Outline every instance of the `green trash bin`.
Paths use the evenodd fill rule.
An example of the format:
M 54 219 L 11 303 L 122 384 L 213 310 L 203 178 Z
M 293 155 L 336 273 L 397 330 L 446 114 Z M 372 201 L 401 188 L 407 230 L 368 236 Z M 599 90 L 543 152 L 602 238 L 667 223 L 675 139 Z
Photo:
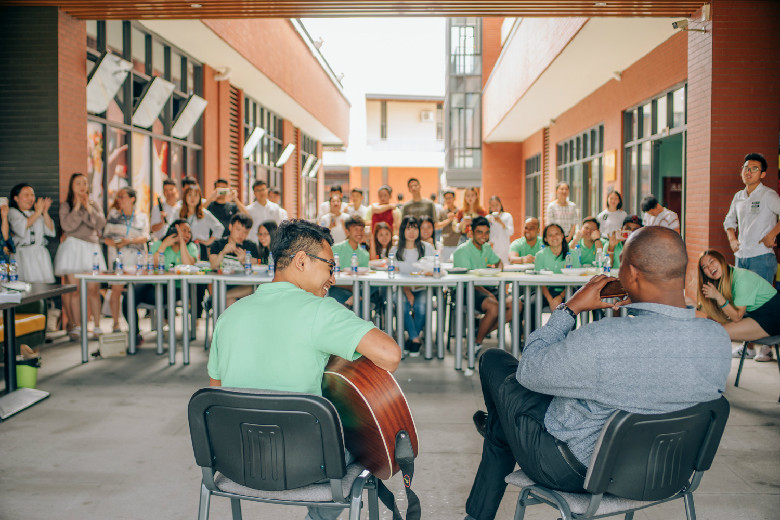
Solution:
M 16 368 L 17 382 L 17 386 L 21 388 L 29 388 L 36 389 L 38 371 L 40 366 L 40 359 L 38 358 L 21 361 L 19 361 Z

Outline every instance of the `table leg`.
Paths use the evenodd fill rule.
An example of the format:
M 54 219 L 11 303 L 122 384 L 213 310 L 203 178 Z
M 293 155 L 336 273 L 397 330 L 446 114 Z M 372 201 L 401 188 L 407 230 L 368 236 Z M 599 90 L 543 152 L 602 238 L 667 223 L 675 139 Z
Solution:
M 385 311 L 386 327 L 385 331 L 389 336 L 393 337 L 393 311 L 392 290 L 392 286 L 387 285 L 386 290 L 386 307 Z
M 506 350 L 505 339 L 506 313 L 506 281 L 500 280 L 498 287 L 499 296 L 498 301 L 499 306 L 498 309 L 498 328 L 497 332 L 498 340 L 498 348 L 502 350 Z
M 155 283 L 155 302 L 156 322 L 157 320 L 156 329 L 157 351 L 157 355 L 163 355 L 164 352 L 163 347 L 163 340 L 164 336 L 163 327 L 164 310 L 163 299 L 163 288 L 162 284 L 165 282 Z
M 533 325 L 531 313 L 532 303 L 532 298 L 531 294 L 532 290 L 531 286 L 525 284 L 524 289 L 524 345 L 527 344 L 528 338 Z M 537 287 L 537 292 L 539 292 L 539 287 Z M 535 315 L 533 319 L 535 322 Z
M 444 359 L 445 354 L 444 335 L 445 307 L 445 303 L 443 293 L 443 287 L 439 285 L 436 289 L 437 309 L 437 357 L 440 359 Z
M 543 300 L 542 295 L 541 286 L 538 285 L 536 295 L 536 311 L 535 313 L 536 329 L 541 328 L 542 314 Z
M 88 352 L 88 342 L 87 325 L 88 321 L 87 292 L 87 279 L 81 279 L 80 282 L 80 295 L 79 293 L 80 303 L 81 346 L 82 354 L 82 363 L 87 363 L 89 355 Z
M 16 372 L 16 344 L 15 321 L 15 310 L 12 306 L 11 308 L 3 309 L 5 358 L 4 363 L 5 388 L 6 394 L 13 392 L 17 389 Z
M 127 289 L 126 301 L 127 305 L 127 318 L 129 330 L 129 346 L 128 353 L 131 355 L 135 355 L 137 351 L 137 346 L 136 341 L 138 329 L 136 305 L 135 303 L 134 284 L 133 282 L 127 282 Z
M 463 314 L 463 294 L 465 290 L 465 283 L 459 282 L 457 285 L 455 299 L 456 297 L 455 316 L 455 370 L 462 370 L 462 362 L 463 346 L 462 342 L 463 338 L 463 329 L 464 325 Z
M 219 296 L 219 315 L 225 311 L 226 307 L 227 282 L 223 281 L 219 281 L 219 288 L 218 292 Z
M 169 361 L 170 365 L 175 365 L 176 348 L 175 325 L 175 314 L 176 310 L 175 302 L 176 304 L 175 295 L 175 280 L 169 280 L 167 289 L 168 291 L 168 321 L 169 331 L 168 335 Z
M 360 317 L 360 284 L 358 280 L 354 278 L 353 283 L 353 310 L 356 315 Z
M 196 314 L 197 312 L 197 284 L 189 284 L 190 292 L 189 290 L 189 295 L 190 305 L 193 307 L 189 310 L 190 336 L 190 341 L 196 340 L 197 326 L 197 319 L 200 317 Z M 185 312 L 189 311 L 185 306 Z M 186 330 L 186 328 L 182 330 Z
M 432 323 L 433 299 L 433 286 L 427 286 L 426 291 L 426 308 L 425 331 L 425 336 L 424 357 L 428 360 L 433 358 L 433 352 Z
M 182 306 L 182 331 L 183 353 L 183 364 L 188 366 L 189 362 L 190 332 L 188 325 L 190 321 L 194 322 L 196 319 L 190 317 L 190 312 L 188 308 L 190 294 L 189 287 L 195 287 L 195 284 L 189 285 L 185 277 L 183 277 L 181 284 Z M 193 300 L 193 307 L 195 302 Z
M 468 368 L 473 370 L 475 362 L 475 331 L 474 320 L 475 304 L 474 291 L 475 287 L 473 281 L 467 281 L 467 307 L 466 314 L 468 338 Z
M 512 285 L 512 325 L 511 348 L 512 355 L 515 357 L 519 357 L 519 343 L 521 323 L 519 316 L 519 282 L 513 280 Z
M 404 329 L 404 301 L 405 295 L 402 287 L 398 287 L 397 293 L 396 312 L 396 324 L 397 330 L 396 332 L 397 342 L 403 353 L 405 352 Z
M 371 306 L 370 291 L 370 285 L 368 280 L 362 280 L 362 307 L 363 319 L 367 321 L 371 321 L 370 316 L 371 318 L 370 304 Z

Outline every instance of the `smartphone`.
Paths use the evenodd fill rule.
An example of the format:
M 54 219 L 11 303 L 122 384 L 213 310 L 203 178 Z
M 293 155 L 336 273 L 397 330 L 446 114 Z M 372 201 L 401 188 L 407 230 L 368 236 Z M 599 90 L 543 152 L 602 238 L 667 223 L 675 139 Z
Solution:
M 217 190 L 217 191 L 219 195 L 229 195 L 230 193 L 230 189 L 228 188 L 221 188 Z
M 7 197 L 0 197 L 0 206 L 4 206 L 8 205 L 9 202 Z
M 601 298 L 619 298 L 625 297 L 627 293 L 618 279 L 615 279 L 610 281 L 601 289 L 600 294 Z

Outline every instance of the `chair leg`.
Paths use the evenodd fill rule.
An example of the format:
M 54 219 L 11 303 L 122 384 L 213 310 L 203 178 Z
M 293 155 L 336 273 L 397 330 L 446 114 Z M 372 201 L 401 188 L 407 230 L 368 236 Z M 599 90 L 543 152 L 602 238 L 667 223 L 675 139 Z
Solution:
M 743 344 L 742 352 L 739 365 L 738 370 L 735 381 L 735 387 L 738 387 L 741 374 L 749 342 L 745 341 Z
M 374 479 L 374 485 L 368 488 L 368 502 L 369 520 L 379 520 L 378 493 L 376 479 Z
M 209 516 L 209 510 L 211 493 L 203 483 L 201 487 L 199 507 L 198 520 L 208 520 Z
M 686 516 L 688 520 L 696 520 L 696 516 L 694 504 L 693 493 L 688 492 L 684 497 L 685 506 L 686 510 Z
M 240 499 L 235 498 L 231 498 L 231 504 L 232 520 L 242 520 L 242 516 L 241 509 Z
M 775 346 L 774 344 L 775 352 L 775 358 L 778 364 L 778 368 L 780 371 L 780 345 L 776 344 Z M 780 402 L 780 396 L 777 401 Z
M 634 512 L 632 511 L 630 511 L 625 514 L 625 520 L 633 520 L 634 514 Z
M 523 489 L 520 494 L 518 498 L 516 509 L 515 511 L 514 520 L 523 520 L 525 512 L 526 505 L 526 501 L 528 497 L 529 490 Z

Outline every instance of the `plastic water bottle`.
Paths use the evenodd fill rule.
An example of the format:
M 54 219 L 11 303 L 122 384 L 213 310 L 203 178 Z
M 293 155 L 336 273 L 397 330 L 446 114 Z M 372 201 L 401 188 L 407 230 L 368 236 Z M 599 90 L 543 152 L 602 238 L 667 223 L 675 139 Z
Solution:
M 387 270 L 389 279 L 390 278 L 395 278 L 396 270 L 395 258 L 395 254 L 394 253 L 390 253 L 388 257 L 388 265 Z
M 440 278 L 441 276 L 441 266 L 439 254 L 437 253 L 434 257 L 433 270 L 433 274 L 434 278 Z
M 603 273 L 607 275 L 609 275 L 611 270 L 611 263 L 612 265 L 611 259 L 609 255 L 605 255 L 604 262 Z
M 340 259 L 339 254 L 334 254 L 334 261 L 335 265 L 334 270 L 334 274 L 338 274 L 341 272 L 340 263 Z
M 581 246 L 580 244 L 576 244 L 575 249 L 579 262 L 580 266 L 582 265 L 582 257 Z
M 356 276 L 358 274 L 359 262 L 358 257 L 356 252 L 353 252 L 351 259 L 351 273 Z
M 162 252 L 158 252 L 158 259 L 157 270 L 158 274 L 163 275 L 165 274 L 166 270 L 165 262 L 164 260 L 164 256 Z
M 141 275 L 144 268 L 144 262 L 143 253 L 140 251 L 138 251 L 136 257 L 137 257 L 136 262 L 136 273 L 137 275 Z
M 7 281 L 7 264 L 5 260 L 1 260 L 3 261 L 0 261 L 0 282 L 4 282 Z
M 273 254 L 269 252 L 268 261 L 268 272 L 269 276 L 273 277 L 275 272 L 275 263 L 274 261 Z
M 147 253 L 146 259 L 147 263 L 146 266 L 147 274 L 153 274 L 154 272 L 154 264 L 153 259 L 154 257 L 152 253 Z
M 245 254 L 244 269 L 245 275 L 251 275 L 252 273 L 252 256 L 251 254 L 248 250 Z
M 17 263 L 16 259 L 11 259 L 8 268 L 8 282 L 18 282 L 18 270 Z
M 604 261 L 604 257 L 606 256 L 602 248 L 602 250 L 597 250 L 596 255 L 595 261 L 596 263 L 596 267 L 600 270 L 602 269 Z
M 570 269 L 573 267 L 573 263 L 572 256 L 570 252 L 567 252 L 565 259 L 565 267 L 566 269 Z
M 98 252 L 93 252 L 92 261 L 92 274 L 94 275 L 98 275 L 100 271 L 100 266 Z
M 124 273 L 123 255 L 122 251 L 119 251 L 115 260 L 115 274 L 118 275 L 123 275 Z

